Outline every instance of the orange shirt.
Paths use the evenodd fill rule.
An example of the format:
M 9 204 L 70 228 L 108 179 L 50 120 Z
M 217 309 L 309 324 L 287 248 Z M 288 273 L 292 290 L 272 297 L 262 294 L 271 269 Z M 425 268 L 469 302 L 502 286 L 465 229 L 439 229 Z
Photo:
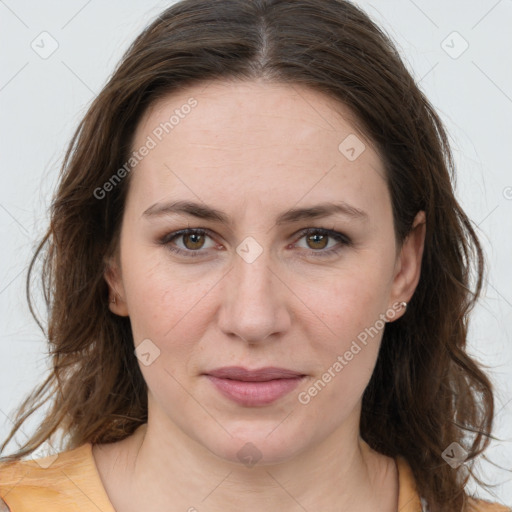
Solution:
M 8 506 L 5 511 L 22 512 L 115 512 L 100 478 L 92 453 L 91 442 L 72 450 L 62 452 L 55 456 L 0 464 L 0 496 L 5 504 L 0 499 L 0 512 L 4 512 L 3 507 Z M 396 457 L 399 480 L 399 512 L 422 512 L 422 506 L 410 467 L 403 457 Z M 475 512 L 480 511 L 511 512 L 510 508 L 480 500 L 475 500 L 472 507 Z M 361 440 L 362 449 L 369 450 L 368 444 Z

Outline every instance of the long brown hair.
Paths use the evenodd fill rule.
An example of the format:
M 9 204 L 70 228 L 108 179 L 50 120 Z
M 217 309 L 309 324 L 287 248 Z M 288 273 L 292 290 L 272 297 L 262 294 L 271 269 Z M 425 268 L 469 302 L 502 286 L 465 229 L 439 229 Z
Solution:
M 64 449 L 72 449 L 86 442 L 103 443 L 122 440 L 147 420 L 147 389 L 135 356 L 129 319 L 112 314 L 108 307 L 108 290 L 104 277 L 106 257 L 116 249 L 130 174 L 103 193 L 97 192 L 129 160 L 134 131 L 142 115 L 153 102 L 167 94 L 208 80 L 264 80 L 307 86 L 324 93 L 352 109 L 363 132 L 377 148 L 385 165 L 397 240 L 403 243 L 419 210 L 425 210 L 427 229 L 420 281 L 404 317 L 386 326 L 376 367 L 363 397 L 361 436 L 374 449 L 388 456 L 403 455 L 411 466 L 420 494 L 434 512 L 461 510 L 466 500 L 465 484 L 471 474 L 473 462 L 489 445 L 494 409 L 492 385 L 477 363 L 465 351 L 469 313 L 481 291 L 484 268 L 482 250 L 472 225 L 455 198 L 452 187 L 454 164 L 442 122 L 407 70 L 389 38 L 358 8 L 344 0 L 184 0 L 169 7 L 137 37 L 77 128 L 65 156 L 59 186 L 52 203 L 50 225 L 32 260 L 27 279 L 27 296 L 30 303 L 30 277 L 42 257 L 42 285 L 49 313 L 47 334 L 53 368 L 47 379 L 20 405 L 13 428 L 2 450 L 29 416 L 52 398 L 51 406 L 35 434 L 15 453 L 2 460 L 15 460 L 31 453 L 60 430 L 68 436 Z M 454 470 L 440 456 L 453 441 L 468 450 L 467 463 Z

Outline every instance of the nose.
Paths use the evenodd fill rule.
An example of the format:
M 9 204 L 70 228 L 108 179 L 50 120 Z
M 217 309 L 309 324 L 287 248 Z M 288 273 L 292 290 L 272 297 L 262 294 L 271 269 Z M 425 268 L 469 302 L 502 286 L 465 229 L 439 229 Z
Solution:
M 275 269 L 268 250 L 260 250 L 260 254 L 256 258 L 246 257 L 243 251 L 235 255 L 233 266 L 223 280 L 221 296 L 221 304 L 219 318 L 219 327 L 227 336 L 235 336 L 250 344 L 256 344 L 262 342 L 271 336 L 275 337 L 287 331 L 291 324 L 291 317 L 289 309 L 289 304 L 291 292 L 278 275 Z M 249 249 L 254 251 L 254 246 Z

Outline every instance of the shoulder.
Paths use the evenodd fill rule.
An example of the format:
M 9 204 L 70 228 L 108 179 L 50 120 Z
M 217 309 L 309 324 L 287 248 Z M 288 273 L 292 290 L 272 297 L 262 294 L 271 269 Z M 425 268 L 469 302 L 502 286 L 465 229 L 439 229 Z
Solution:
M 495 503 L 480 499 L 469 497 L 467 507 L 467 512 L 512 512 L 512 508 L 501 504 Z
M 420 496 L 418 492 L 418 487 L 410 466 L 404 457 L 398 455 L 395 459 L 397 465 L 399 477 L 399 510 L 405 512 L 428 512 L 429 508 L 425 501 Z M 494 503 L 473 497 L 468 497 L 466 507 L 464 512 L 512 512 L 512 508 L 506 506 L 498 503 Z
M 16 512 L 34 511 L 36 504 L 38 512 L 50 511 L 55 512 L 79 512 L 84 509 L 80 505 L 80 496 L 82 489 L 90 485 L 91 461 L 91 445 L 87 443 L 75 449 L 48 456 L 48 457 L 0 463 L 0 512 L 3 505 L 5 511 Z

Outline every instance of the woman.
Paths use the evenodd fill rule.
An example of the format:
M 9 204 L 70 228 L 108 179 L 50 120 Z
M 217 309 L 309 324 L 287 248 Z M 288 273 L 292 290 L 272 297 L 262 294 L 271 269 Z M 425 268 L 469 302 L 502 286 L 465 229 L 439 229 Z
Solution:
M 493 392 L 487 376 L 465 351 L 467 316 L 480 292 L 483 268 L 482 251 L 470 223 L 454 197 L 450 179 L 453 164 L 443 125 L 405 68 L 390 41 L 363 12 L 348 2 L 332 0 L 185 0 L 170 7 L 137 38 L 79 126 L 65 158 L 60 184 L 53 203 L 51 225 L 37 252 L 45 254 L 44 280 L 50 311 L 48 337 L 52 349 L 53 373 L 21 408 L 6 445 L 28 416 L 51 396 L 54 402 L 40 428 L 16 454 L 2 458 L 0 495 L 10 511 L 39 510 L 165 511 L 272 510 L 417 511 L 508 510 L 469 496 L 464 488 L 473 462 L 487 447 L 492 428 Z M 43 459 L 20 461 L 60 431 L 67 437 L 64 451 Z M 478 274 L 473 292 L 466 276 L 474 265 Z

